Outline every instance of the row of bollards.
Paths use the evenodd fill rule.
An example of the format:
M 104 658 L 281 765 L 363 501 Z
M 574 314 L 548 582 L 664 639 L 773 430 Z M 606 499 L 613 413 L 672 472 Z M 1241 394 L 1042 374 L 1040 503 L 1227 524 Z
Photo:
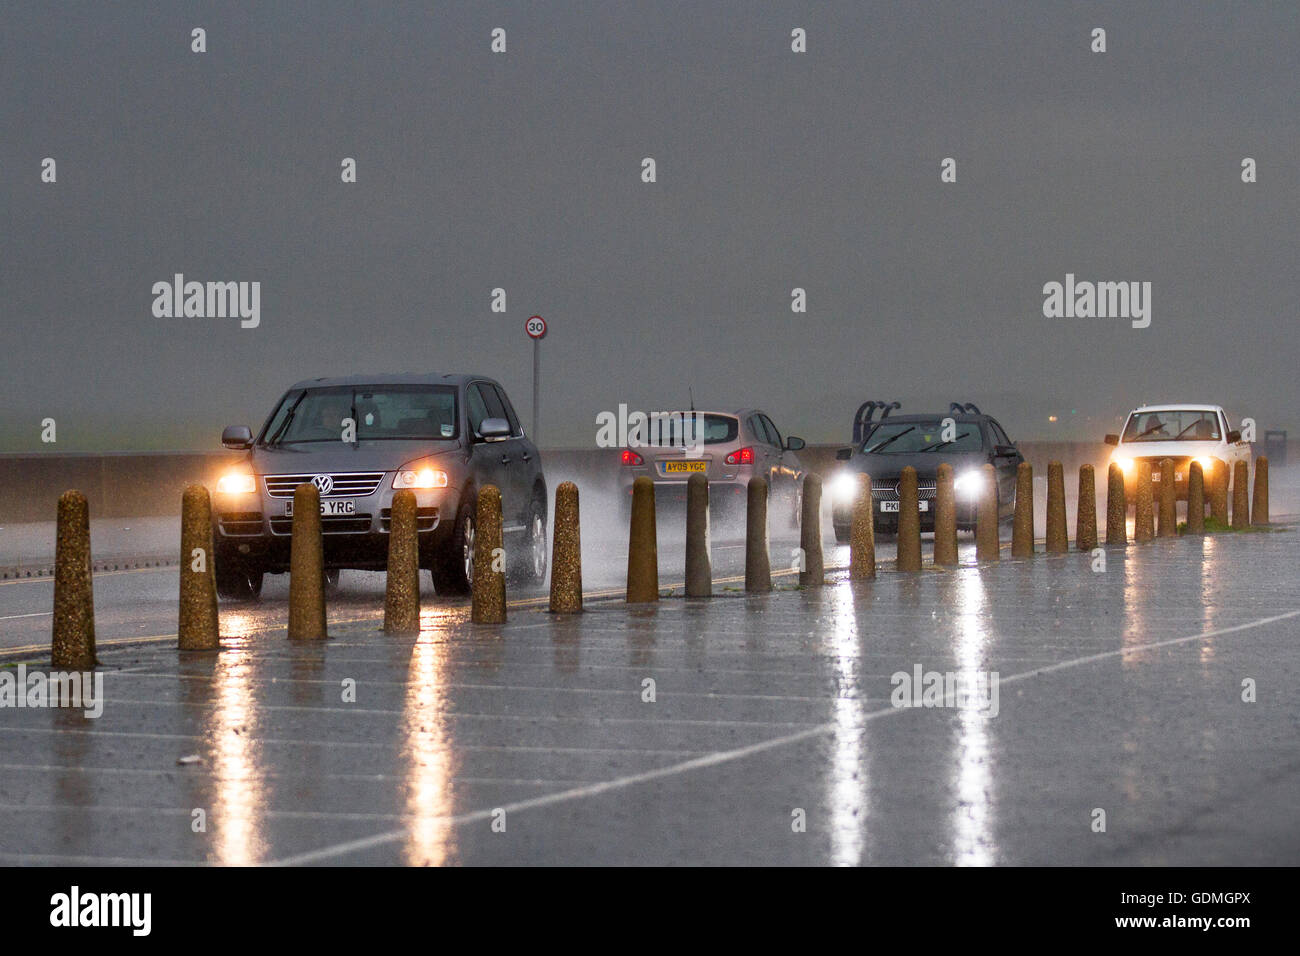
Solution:
M 96 665 L 88 503 L 81 492 L 67 491 L 59 498 L 52 638 L 52 665 L 67 669 L 85 669 Z M 211 499 L 205 486 L 190 485 L 182 497 L 178 647 L 183 650 L 212 650 L 220 647 L 215 579 Z M 304 484 L 295 489 L 290 561 L 289 639 L 327 639 L 320 498 L 315 485 Z M 1188 474 L 1188 533 L 1204 534 L 1207 504 L 1211 520 L 1226 527 L 1231 483 L 1231 528 L 1269 524 L 1268 458 L 1259 457 L 1251 490 L 1248 464 L 1239 461 L 1231 474 L 1226 464 L 1218 461 L 1209 476 L 1193 461 Z M 420 631 L 419 556 L 415 494 L 403 489 L 392 498 L 383 630 L 397 635 Z M 472 558 L 471 619 L 477 623 L 500 623 L 506 620 L 506 590 L 501 493 L 489 484 L 477 495 Z M 556 488 L 549 609 L 557 614 L 583 610 L 578 487 L 570 481 Z M 629 604 L 655 602 L 659 598 L 654 482 L 645 476 L 634 482 L 625 598 Z M 1173 461 L 1163 460 L 1157 502 L 1149 462 L 1136 462 L 1134 540 L 1177 536 Z M 687 485 L 686 595 L 711 597 L 709 489 L 704 475 L 692 475 Z M 747 485 L 745 591 L 760 594 L 772 590 L 768 529 L 768 482 L 759 476 Z M 804 480 L 800 515 L 799 582 L 801 587 L 820 587 L 826 574 L 821 541 L 821 479 L 810 473 Z M 849 579 L 866 581 L 876 576 L 871 479 L 859 473 L 851 517 Z M 936 475 L 933 563 L 941 567 L 957 564 L 957 513 L 953 469 L 944 463 Z M 909 466 L 901 475 L 897 569 L 918 572 L 922 566 L 917 473 Z M 994 468 L 982 467 L 983 491 L 976 504 L 976 557 L 983 563 L 1000 557 L 999 506 Z M 1018 465 L 1011 551 L 1014 558 L 1034 555 L 1033 474 L 1028 462 Z M 1054 461 L 1048 465 L 1046 551 L 1058 554 L 1069 550 L 1062 464 Z M 1098 547 L 1094 468 L 1080 467 L 1075 544 L 1080 551 Z M 1108 471 L 1106 544 L 1126 544 L 1128 504 L 1123 470 L 1113 462 Z

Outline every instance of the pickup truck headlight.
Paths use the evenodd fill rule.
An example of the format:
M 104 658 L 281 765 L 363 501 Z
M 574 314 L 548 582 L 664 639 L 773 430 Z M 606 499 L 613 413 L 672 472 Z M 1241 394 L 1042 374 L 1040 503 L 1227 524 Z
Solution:
M 1211 471 L 1217 464 L 1218 460 L 1211 456 L 1202 456 L 1194 459 L 1201 467 L 1204 475 L 1208 476 Z
M 1133 471 L 1135 466 L 1134 458 L 1117 456 L 1112 459 L 1112 463 L 1119 465 L 1123 472 L 1127 474 Z
M 392 484 L 394 489 L 424 489 L 443 488 L 448 486 L 449 478 L 446 472 L 426 466 L 418 466 L 397 471 Z
M 217 491 L 223 494 L 250 494 L 256 491 L 255 477 L 251 472 L 244 470 L 231 470 L 225 474 L 218 480 Z

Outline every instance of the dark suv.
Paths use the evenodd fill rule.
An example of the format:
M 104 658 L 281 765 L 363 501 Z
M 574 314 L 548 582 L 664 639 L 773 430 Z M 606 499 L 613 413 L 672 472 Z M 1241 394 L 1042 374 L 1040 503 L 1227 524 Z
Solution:
M 972 404 L 951 403 L 948 414 L 890 415 L 900 405 L 871 402 L 860 408 L 854 424 L 854 446 L 840 450 L 836 456 L 843 464 L 830 483 L 833 524 L 838 542 L 849 541 L 853 499 L 856 492 L 856 474 L 864 472 L 871 476 L 874 530 L 889 533 L 897 532 L 899 500 L 898 487 L 903 467 L 911 466 L 917 470 L 921 529 L 933 532 L 937 468 L 945 462 L 954 468 L 958 527 L 966 531 L 975 529 L 978 500 L 983 489 L 982 464 L 991 463 L 995 468 L 999 521 L 1011 517 L 1014 507 L 1017 468 L 1024 458 L 999 424 Z M 876 408 L 883 409 L 882 418 L 871 421 Z
M 503 388 L 490 378 L 473 375 L 387 375 L 316 379 L 299 382 L 287 391 L 254 439 L 247 426 L 229 427 L 221 435 L 226 448 L 248 449 L 245 459 L 221 478 L 214 498 L 215 574 L 222 597 L 255 597 L 260 593 L 263 574 L 288 571 L 294 489 L 309 481 L 320 490 L 326 578 L 336 581 L 339 568 L 385 569 L 393 492 L 408 487 L 416 493 L 420 567 L 430 570 L 438 594 L 466 593 L 471 583 L 476 490 L 489 482 L 502 491 L 506 554 L 511 570 L 539 581 L 546 573 L 547 491 L 537 447 L 528 439 Z

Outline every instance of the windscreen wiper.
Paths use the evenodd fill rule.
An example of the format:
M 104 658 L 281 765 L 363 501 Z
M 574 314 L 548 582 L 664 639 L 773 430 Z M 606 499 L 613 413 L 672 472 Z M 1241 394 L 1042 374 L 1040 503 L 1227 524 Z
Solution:
M 863 454 L 870 454 L 877 453 L 899 438 L 908 433 L 915 430 L 915 426 L 909 426 L 908 428 L 887 439 L 883 442 L 869 450 L 864 449 Z
M 970 433 L 964 433 L 951 440 L 943 441 L 920 450 L 923 452 L 931 452 L 944 447 L 969 436 Z
M 277 445 L 287 430 L 293 419 L 297 408 L 305 398 L 306 392 L 304 391 L 295 401 L 288 411 L 284 420 L 276 431 L 264 444 L 269 447 Z

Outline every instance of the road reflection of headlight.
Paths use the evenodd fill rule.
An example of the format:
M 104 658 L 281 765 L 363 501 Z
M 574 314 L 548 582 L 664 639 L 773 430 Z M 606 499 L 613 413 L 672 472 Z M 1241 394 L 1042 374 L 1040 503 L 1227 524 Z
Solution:
M 251 473 L 243 471 L 230 471 L 220 478 L 217 485 L 217 492 L 225 494 L 246 494 L 255 492 L 255 478 Z
M 966 498 L 972 498 L 977 496 L 983 491 L 985 483 L 984 475 L 978 471 L 973 470 L 962 473 L 954 479 L 954 489 L 957 495 Z
M 831 486 L 831 492 L 834 500 L 840 502 L 852 502 L 857 492 L 858 474 L 851 472 L 840 472 L 833 480 Z

